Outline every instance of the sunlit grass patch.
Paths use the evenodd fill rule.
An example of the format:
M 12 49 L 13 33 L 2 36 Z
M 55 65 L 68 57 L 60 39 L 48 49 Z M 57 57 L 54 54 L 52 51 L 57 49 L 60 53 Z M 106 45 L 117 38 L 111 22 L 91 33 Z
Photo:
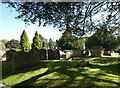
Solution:
M 116 84 L 108 82 L 102 81 L 95 81 L 95 83 L 94 81 L 95 85 L 101 88 L 103 87 L 106 88 L 112 88 L 110 87 L 114 88 L 118 88 L 120 87 L 116 85 Z
M 118 58 L 112 57 L 96 57 L 98 58 L 93 58 L 89 61 L 93 64 L 102 66 L 106 66 L 114 64 L 118 64 L 119 62 L 118 63 Z
M 50 80 L 49 79 L 53 80 L 56 79 L 58 80 L 58 79 L 62 80 L 65 79 L 69 79 L 69 76 L 65 75 L 66 74 L 61 74 L 57 72 L 53 72 L 53 73 L 48 74 L 39 78 L 40 79 L 48 80 L 46 79 Z
M 108 86 L 117 87 L 119 88 L 119 83 L 118 78 L 120 78 L 120 77 L 118 74 L 119 71 L 118 70 L 119 62 L 117 58 L 105 57 L 88 57 L 83 59 L 86 60 L 90 62 L 90 65 L 85 67 L 79 67 L 81 66 L 75 67 L 70 67 L 70 66 L 72 62 L 76 62 L 78 63 L 82 60 L 75 60 L 71 61 L 65 60 L 52 60 L 40 61 L 40 64 L 36 66 L 26 69 L 24 69 L 17 73 L 12 73 L 11 69 L 9 69 L 11 66 L 9 62 L 4 63 L 3 66 L 4 75 L 3 76 L 3 83 L 6 85 L 14 87 L 19 86 L 41 86 L 41 87 L 42 88 L 42 86 L 46 87 L 54 87 L 56 88 L 58 86 L 65 87 L 65 86 L 69 87 L 76 86 L 84 88 L 85 87 L 96 88 L 100 86 Z M 11 72 L 8 74 L 6 73 Z M 104 61 L 101 61 L 102 60 Z
M 3 84 L 11 86 L 13 86 L 22 82 L 22 81 L 29 80 L 31 78 L 44 73 L 49 69 L 45 68 L 41 68 L 41 69 L 33 71 L 31 71 L 23 73 L 14 74 L 4 79 L 3 80 Z

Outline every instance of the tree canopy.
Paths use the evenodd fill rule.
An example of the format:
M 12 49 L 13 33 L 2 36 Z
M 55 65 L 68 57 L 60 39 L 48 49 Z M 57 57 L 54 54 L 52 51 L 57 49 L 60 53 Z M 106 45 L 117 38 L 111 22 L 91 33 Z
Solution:
M 88 48 L 92 48 L 94 46 L 100 46 L 104 48 L 106 49 L 104 50 L 109 50 L 114 49 L 117 45 L 117 39 L 114 35 L 114 32 L 116 31 L 108 31 L 106 27 L 103 26 L 95 32 L 91 37 L 89 37 L 86 43 L 86 45 Z
M 61 38 L 60 38 L 58 42 L 57 40 L 58 47 L 62 50 L 75 49 L 80 49 L 80 44 L 81 44 L 79 40 L 76 36 L 72 34 L 71 29 L 69 26 L 69 24 L 66 28 L 66 29 L 62 34 Z
M 20 43 L 22 51 L 27 52 L 29 52 L 31 48 L 31 45 L 28 38 L 27 34 L 25 30 L 23 30 L 22 35 L 20 37 Z
M 49 25 L 53 25 L 53 27 L 57 27 L 61 30 L 65 30 L 66 28 L 66 24 L 68 23 L 71 28 L 72 32 L 77 35 L 81 36 L 84 35 L 89 32 L 95 31 L 97 28 L 98 27 L 102 25 L 108 25 L 105 27 L 110 27 L 111 24 L 118 25 L 120 25 L 118 20 L 118 15 L 120 11 L 120 2 L 92 2 L 88 1 L 90 2 L 9 2 L 8 5 L 9 7 L 13 7 L 19 14 L 16 18 L 18 19 L 22 19 L 26 24 L 34 23 L 33 24 L 37 23 L 40 27 L 40 25 L 46 26 Z M 101 16 L 96 16 L 99 15 L 100 15 L 101 13 Z M 104 14 L 105 13 L 107 14 Z
M 18 40 L 12 39 L 5 44 L 6 48 L 11 48 L 9 49 L 14 48 L 19 49 L 20 48 L 20 44 Z
M 33 37 L 32 49 L 38 49 L 38 50 L 42 48 L 42 44 L 40 38 L 40 37 L 37 31 L 35 33 L 34 39 Z

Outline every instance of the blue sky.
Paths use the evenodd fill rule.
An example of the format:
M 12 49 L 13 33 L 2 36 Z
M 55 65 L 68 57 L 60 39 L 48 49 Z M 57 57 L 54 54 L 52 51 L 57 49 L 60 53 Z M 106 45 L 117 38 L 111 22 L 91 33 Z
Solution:
M 39 27 L 36 25 L 30 24 L 32 25 L 25 26 L 25 23 L 20 19 L 19 18 L 18 20 L 14 18 L 19 14 L 12 8 L 5 8 L 8 6 L 1 3 L 0 4 L 0 40 L 3 39 L 12 40 L 10 39 L 15 39 L 20 40 L 20 36 L 23 30 L 25 29 L 28 35 L 30 43 L 31 41 L 32 43 L 32 39 L 35 33 L 35 31 L 39 31 L 37 32 L 42 35 L 44 37 L 48 39 L 51 38 L 55 41 L 55 40 L 60 38 L 62 34 L 63 33 L 59 32 L 59 29 L 55 28 L 54 28 L 51 26 L 45 27 L 41 26 Z

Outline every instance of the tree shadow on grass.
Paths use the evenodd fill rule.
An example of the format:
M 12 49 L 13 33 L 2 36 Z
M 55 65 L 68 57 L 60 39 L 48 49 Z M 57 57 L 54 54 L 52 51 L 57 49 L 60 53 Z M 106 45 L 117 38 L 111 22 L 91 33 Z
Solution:
M 21 70 L 21 72 L 25 73 L 26 72 L 33 71 L 37 70 L 41 68 L 48 68 L 48 69 L 45 73 L 37 75 L 29 79 L 25 80 L 24 80 L 20 83 L 13 86 L 13 88 L 20 86 L 23 87 L 25 86 L 25 88 L 30 87 L 46 87 L 48 86 L 54 88 L 59 87 L 63 87 L 61 88 L 68 86 L 76 86 L 74 87 L 80 86 L 84 88 L 89 88 L 87 87 L 92 88 L 97 86 L 99 86 L 95 84 L 94 81 L 98 81 L 98 82 L 100 81 L 107 82 L 115 84 L 119 86 L 119 83 L 108 80 L 98 78 L 98 76 L 102 76 L 100 75 L 102 74 L 96 75 L 93 77 L 89 76 L 89 74 L 84 74 L 81 72 L 88 71 L 82 67 L 70 68 L 67 66 L 71 64 L 71 63 L 67 61 L 60 61 L 56 62 L 50 61 L 43 61 L 41 62 L 40 63 L 40 64 L 32 68 L 28 68 L 28 69 Z M 62 74 L 67 76 L 70 78 L 65 78 L 61 77 L 60 79 L 54 79 L 50 78 L 46 79 L 38 79 L 46 75 L 53 73 L 54 72 L 56 72 L 62 75 Z M 110 67 L 106 67 L 106 68 L 102 66 L 96 65 L 91 64 L 90 67 L 91 68 L 98 68 L 102 70 L 106 70 L 104 71 L 109 72 L 112 70 L 108 68 Z M 83 76 L 83 78 L 78 80 L 74 79 L 79 76 Z M 114 67 L 113 65 L 112 69 Z M 114 74 L 114 72 L 111 73 Z M 72 70 L 69 69 L 74 69 Z M 74 70 L 75 69 L 77 70 Z M 103 74 L 102 75 L 103 77 Z
M 2 79 L 6 78 L 11 75 L 13 74 L 12 71 L 12 62 L 10 61 L 2 61 Z
M 108 57 L 110 58 L 106 57 L 108 58 L 102 57 L 100 58 L 98 58 L 92 61 L 95 61 L 93 65 L 92 63 L 90 66 L 92 68 L 97 68 L 102 70 L 108 73 L 114 74 L 115 75 L 119 75 L 120 71 L 120 64 L 119 60 L 120 58 L 116 58 Z M 103 65 L 100 65 L 101 64 Z
M 65 69 L 65 65 L 66 66 L 68 65 L 64 63 L 66 63 L 66 60 L 65 62 L 61 61 L 63 62 L 59 61 L 61 62 L 55 62 L 49 61 L 51 62 L 45 61 L 43 61 L 43 63 L 42 61 L 38 67 L 38 69 L 41 68 L 48 68 L 47 72 L 46 72 L 42 74 L 36 75 L 36 76 L 26 80 L 24 80 L 20 83 L 16 85 L 15 84 L 15 88 L 17 86 L 22 86 L 27 84 L 31 84 L 35 82 L 36 80 L 37 79 L 45 75 L 52 73 L 54 70 L 55 72 L 55 67 L 58 66 L 62 66 L 60 65 L 64 66 Z M 26 71 L 31 71 L 27 69 Z M 36 69 L 32 69 L 33 71 Z M 36 67 L 35 66 L 35 68 L 36 68 Z M 25 71 L 24 70 L 24 72 L 25 72 Z
M 12 61 L 3 61 L 2 64 L 2 79 L 4 79 L 12 75 L 22 73 L 26 73 L 32 71 L 39 70 L 39 69 L 48 67 L 50 65 L 56 66 L 56 64 L 55 62 L 49 61 L 39 61 L 41 62 L 35 65 L 29 66 L 29 67 L 17 70 L 14 72 L 13 73 L 12 65 Z M 66 61 L 61 61 L 56 63 L 59 64 L 57 65 L 61 65 L 60 64 L 64 66 L 65 64 L 66 66 L 65 62 L 66 64 Z
M 102 75 L 103 77 L 103 74 L 96 75 L 93 77 L 89 76 L 89 74 L 80 73 L 86 71 L 83 66 L 81 69 L 81 67 L 75 68 L 77 70 L 69 70 L 71 69 L 75 69 L 73 68 L 68 68 L 68 66 L 63 63 L 54 62 L 52 63 L 47 63 L 51 65 L 49 65 L 50 70 L 49 68 L 48 71 L 40 75 L 38 75 L 22 82 L 18 84 L 13 87 L 14 88 L 18 86 L 21 86 L 30 87 L 34 86 L 34 88 L 37 87 L 50 87 L 54 88 L 59 87 L 63 88 L 66 87 L 77 87 L 75 88 L 79 87 L 86 88 L 90 87 L 88 88 L 92 88 L 96 87 L 99 88 L 101 87 L 97 85 L 93 82 L 95 81 L 99 82 L 103 81 L 101 82 L 106 82 L 118 85 L 119 87 L 119 83 L 111 81 L 112 80 L 108 80 L 97 78 Z M 60 74 L 63 74 L 69 77 L 70 78 L 65 78 L 61 77 L 60 79 L 50 79 L 52 78 L 44 79 L 39 79 L 39 78 L 52 73 L 55 72 L 56 72 Z M 83 78 L 81 79 L 74 79 L 79 76 L 83 76 Z M 56 68 L 56 66 L 59 66 L 59 68 Z M 94 68 L 94 66 L 91 67 Z M 38 83 L 35 82 L 39 81 L 38 82 Z M 60 65 L 63 64 L 65 65 Z M 108 86 L 110 86 L 109 84 Z

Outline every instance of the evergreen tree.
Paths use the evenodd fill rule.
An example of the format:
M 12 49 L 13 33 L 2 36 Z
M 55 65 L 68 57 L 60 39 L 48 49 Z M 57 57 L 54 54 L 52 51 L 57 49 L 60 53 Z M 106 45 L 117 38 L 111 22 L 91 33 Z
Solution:
M 22 51 L 27 52 L 29 52 L 30 48 L 31 50 L 31 45 L 28 39 L 28 38 L 27 34 L 25 30 L 23 30 L 23 32 L 20 38 L 20 43 Z
M 76 36 L 72 35 L 72 33 L 71 29 L 67 23 L 66 25 L 66 29 L 64 33 L 63 33 L 61 37 L 57 43 L 59 48 L 61 48 L 61 50 L 72 49 L 78 49 L 78 38 Z
M 54 48 L 54 43 L 50 37 L 49 42 L 49 48 L 52 49 Z
M 35 33 L 34 39 L 33 37 L 32 49 L 38 49 L 38 50 L 42 48 L 42 42 L 41 44 L 40 35 L 39 37 L 37 30 Z
M 88 39 L 86 43 L 86 45 L 88 48 L 92 48 L 94 46 L 100 46 L 106 49 L 106 50 L 110 50 L 115 48 L 116 46 L 116 42 L 117 44 L 116 40 L 115 36 L 114 36 L 112 31 L 107 29 L 106 27 L 102 26 L 103 27 L 99 27 L 101 28 L 99 29 L 94 33 L 96 34 L 94 34 L 90 37 Z
M 42 46 L 43 49 L 48 49 L 48 40 L 41 35 L 39 34 Z

